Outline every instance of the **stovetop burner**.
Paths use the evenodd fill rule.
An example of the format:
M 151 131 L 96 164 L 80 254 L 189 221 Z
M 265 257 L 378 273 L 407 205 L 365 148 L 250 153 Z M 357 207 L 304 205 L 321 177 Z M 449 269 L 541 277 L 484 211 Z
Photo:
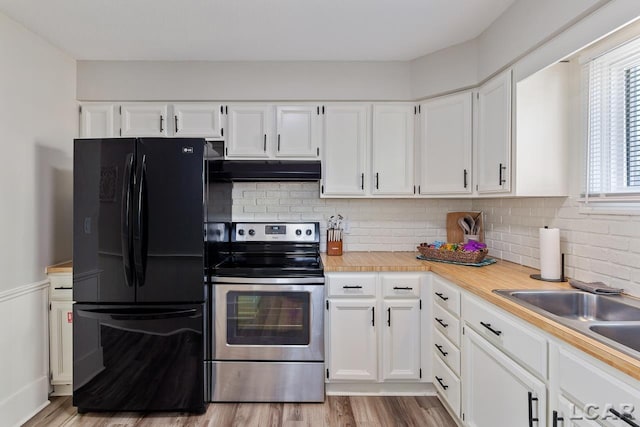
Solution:
M 319 251 L 319 223 L 233 223 L 231 233 L 231 255 L 213 269 L 212 275 L 222 277 L 312 277 L 323 276 L 323 267 Z

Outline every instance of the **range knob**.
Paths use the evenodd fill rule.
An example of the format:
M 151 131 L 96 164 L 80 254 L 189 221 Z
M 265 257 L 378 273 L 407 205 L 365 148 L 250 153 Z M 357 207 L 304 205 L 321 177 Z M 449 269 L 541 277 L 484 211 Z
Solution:
M 248 233 L 249 233 L 250 236 L 254 236 L 255 234 L 255 230 L 253 229 L 249 229 Z
M 302 230 L 298 229 L 295 231 L 295 233 L 298 237 L 299 236 L 302 234 Z
M 238 232 L 239 235 L 242 236 L 245 234 L 245 230 L 243 229 L 239 229 Z
M 306 231 L 306 235 L 309 236 L 313 235 L 312 234 L 312 230 L 311 229 L 307 229 Z

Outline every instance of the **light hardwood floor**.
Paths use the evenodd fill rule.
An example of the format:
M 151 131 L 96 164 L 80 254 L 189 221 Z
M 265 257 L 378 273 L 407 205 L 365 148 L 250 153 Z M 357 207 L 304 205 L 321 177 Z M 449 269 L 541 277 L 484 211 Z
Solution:
M 455 427 L 456 425 L 436 397 L 412 396 L 408 397 L 328 396 L 323 404 L 265 404 L 251 403 L 229 404 L 209 404 L 206 414 L 196 415 L 181 413 L 152 414 L 130 413 L 91 413 L 80 415 L 72 405 L 71 397 L 51 397 L 51 404 L 26 423 L 26 427 L 90 426 L 111 427 L 182 427 L 242 427 L 267 426 L 272 427 L 283 426 L 287 427 L 310 426 L 356 426 L 375 427 L 399 426 L 434 427 Z

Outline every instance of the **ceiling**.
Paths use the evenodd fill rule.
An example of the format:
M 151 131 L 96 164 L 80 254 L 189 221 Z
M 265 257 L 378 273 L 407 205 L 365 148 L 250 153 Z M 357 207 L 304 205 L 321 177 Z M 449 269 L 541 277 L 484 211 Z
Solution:
M 67 52 L 77 60 L 213 60 L 217 61 L 342 60 L 409 60 L 474 38 L 484 31 L 515 0 L 0 0 L 0 11 Z

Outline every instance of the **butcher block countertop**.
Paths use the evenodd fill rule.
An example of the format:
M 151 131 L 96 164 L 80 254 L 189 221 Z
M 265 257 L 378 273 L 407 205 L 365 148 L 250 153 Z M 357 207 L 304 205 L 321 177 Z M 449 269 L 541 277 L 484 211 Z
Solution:
M 341 256 L 329 256 L 322 254 L 325 273 L 338 272 L 392 272 L 415 271 L 431 271 L 452 282 L 468 292 L 474 294 L 594 357 L 640 381 L 640 360 L 634 358 L 556 322 L 492 292 L 497 289 L 565 289 L 572 288 L 566 283 L 553 283 L 531 279 L 528 275 L 540 272 L 531 268 L 500 260 L 494 264 L 482 267 L 475 267 L 417 260 L 418 252 L 346 252 Z
M 69 261 L 65 262 L 46 267 L 46 274 L 57 273 L 72 273 L 72 261 Z

